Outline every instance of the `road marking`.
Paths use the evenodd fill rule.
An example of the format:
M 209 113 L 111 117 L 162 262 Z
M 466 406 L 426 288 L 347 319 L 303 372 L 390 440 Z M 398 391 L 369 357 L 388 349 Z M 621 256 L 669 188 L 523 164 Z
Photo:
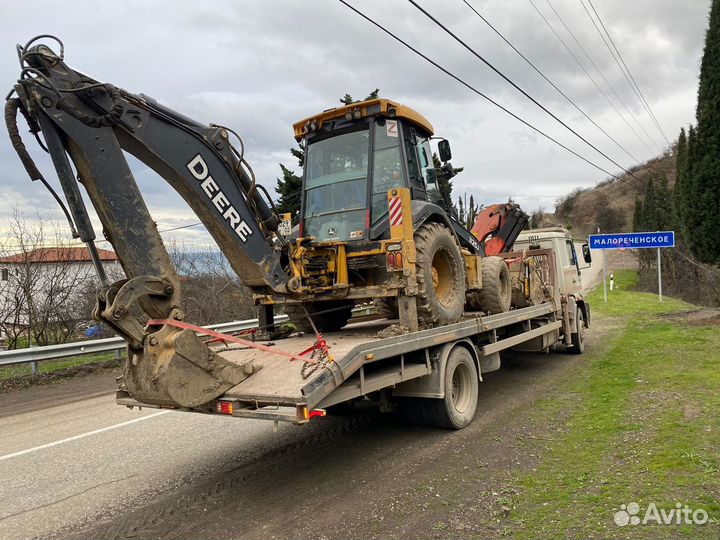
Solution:
M 165 410 L 167 411 L 162 411 L 109 426 L 60 440 L 27 449 L 2 456 L 0 456 L 0 461 L 8 459 L 55 446 L 80 439 L 93 435 L 108 431 L 142 421 L 168 413 L 173 411 Z

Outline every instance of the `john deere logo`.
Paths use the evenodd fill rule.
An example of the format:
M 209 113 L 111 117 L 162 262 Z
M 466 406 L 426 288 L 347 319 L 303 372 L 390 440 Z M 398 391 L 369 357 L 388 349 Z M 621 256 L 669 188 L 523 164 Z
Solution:
M 336 229 L 332 227 L 330 227 L 327 232 L 328 236 L 330 236 L 334 237 L 336 234 Z

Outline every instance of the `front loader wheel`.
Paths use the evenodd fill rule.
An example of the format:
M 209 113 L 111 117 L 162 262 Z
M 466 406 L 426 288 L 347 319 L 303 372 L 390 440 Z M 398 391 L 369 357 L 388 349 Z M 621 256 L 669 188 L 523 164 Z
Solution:
M 418 228 L 414 237 L 416 248 L 416 271 L 418 288 L 417 303 L 418 319 L 430 326 L 440 326 L 457 322 L 462 316 L 464 308 L 466 289 L 465 264 L 458 245 L 450 230 L 444 225 L 436 223 L 425 223 Z
M 330 300 L 332 301 L 314 302 L 308 302 L 303 305 L 312 319 L 319 332 L 329 332 L 338 330 L 344 327 L 348 322 L 352 315 L 353 302 L 340 300 Z M 299 331 L 312 334 L 313 330 L 302 304 L 286 304 L 284 313 L 288 315 L 290 321 Z

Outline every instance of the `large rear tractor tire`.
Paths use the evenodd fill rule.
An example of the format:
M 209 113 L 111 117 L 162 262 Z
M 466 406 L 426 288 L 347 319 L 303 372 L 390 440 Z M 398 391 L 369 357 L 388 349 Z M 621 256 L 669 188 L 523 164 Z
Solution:
M 329 332 L 338 330 L 344 327 L 348 322 L 352 315 L 353 302 L 342 300 L 330 300 L 332 301 L 313 302 L 305 303 L 304 305 L 312 319 L 319 332 Z M 284 313 L 288 315 L 290 321 L 299 331 L 307 333 L 312 333 L 313 329 L 306 315 L 302 304 L 286 304 Z
M 503 258 L 495 256 L 482 258 L 482 289 L 476 293 L 472 293 L 472 298 L 469 298 L 469 302 L 474 309 L 478 309 L 489 314 L 503 313 L 509 311 L 511 306 L 512 292 L 512 288 L 509 270 L 507 265 Z
M 427 326 L 440 326 L 456 322 L 461 319 L 464 309 L 466 290 L 465 264 L 458 245 L 451 231 L 444 225 L 436 223 L 425 223 L 418 228 L 414 237 L 416 248 L 416 270 L 418 287 L 417 304 L 418 319 Z

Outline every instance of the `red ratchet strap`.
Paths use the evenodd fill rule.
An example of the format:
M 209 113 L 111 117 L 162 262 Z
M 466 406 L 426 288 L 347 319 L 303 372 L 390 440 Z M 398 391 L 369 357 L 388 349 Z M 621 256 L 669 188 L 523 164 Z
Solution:
M 329 355 L 329 348 L 327 343 L 319 332 L 316 336 L 316 340 L 314 344 L 309 348 L 305 350 L 300 353 L 301 356 L 307 355 L 315 350 L 319 350 Z
M 294 354 L 260 344 L 240 338 L 198 326 L 172 319 L 152 319 L 147 322 L 148 326 L 155 326 L 166 325 L 178 328 L 191 330 L 203 335 L 208 335 L 220 341 L 235 343 L 273 354 L 287 357 L 291 360 L 299 360 L 316 365 L 318 362 L 303 355 L 317 347 L 314 346 L 300 354 Z

